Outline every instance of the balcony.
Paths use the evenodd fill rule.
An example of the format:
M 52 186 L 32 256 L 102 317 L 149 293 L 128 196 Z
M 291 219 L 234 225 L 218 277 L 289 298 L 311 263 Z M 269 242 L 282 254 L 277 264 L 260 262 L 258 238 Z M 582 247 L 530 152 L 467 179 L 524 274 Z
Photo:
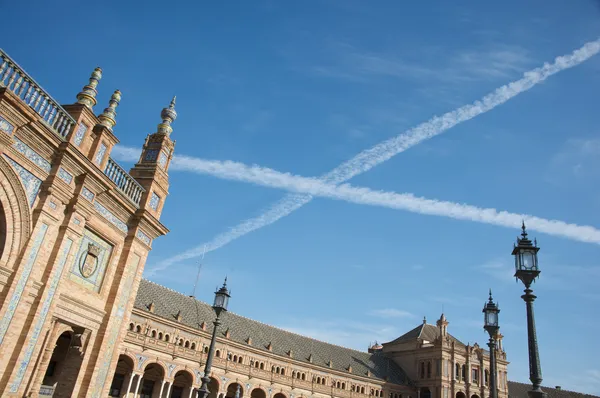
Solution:
M 55 134 L 64 141 L 77 122 L 45 90 L 12 59 L 0 48 L 0 87 L 4 87 L 12 92 L 41 117 L 43 123 Z M 103 172 L 129 200 L 138 206 L 145 189 L 110 157 Z

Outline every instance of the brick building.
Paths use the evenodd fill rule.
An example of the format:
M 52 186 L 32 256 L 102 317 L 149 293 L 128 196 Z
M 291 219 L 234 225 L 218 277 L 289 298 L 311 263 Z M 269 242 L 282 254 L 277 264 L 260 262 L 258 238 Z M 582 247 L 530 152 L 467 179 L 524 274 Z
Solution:
M 119 142 L 113 131 L 121 92 L 115 90 L 106 108 L 98 115 L 94 112 L 96 89 L 103 72 L 97 67 L 72 104 L 62 106 L 14 61 L 0 49 L 0 392 L 2 397 L 194 397 L 201 382 L 214 315 L 210 305 L 142 279 L 142 272 L 153 240 L 169 232 L 159 219 L 169 190 L 168 171 L 174 149 L 171 124 L 176 118 L 175 99 L 160 113 L 161 123 L 143 142 L 138 163 L 127 173 L 110 156 L 112 148 Z M 227 312 L 218 339 L 210 387 L 211 398 L 320 398 L 331 397 L 364 398 L 482 398 L 489 395 L 489 353 L 477 345 L 466 345 L 450 334 L 444 314 L 434 325 L 423 323 L 387 344 L 371 346 L 367 352 L 352 350 L 294 334 Z M 507 380 L 507 362 L 501 335 L 497 336 L 499 397 L 520 396 Z

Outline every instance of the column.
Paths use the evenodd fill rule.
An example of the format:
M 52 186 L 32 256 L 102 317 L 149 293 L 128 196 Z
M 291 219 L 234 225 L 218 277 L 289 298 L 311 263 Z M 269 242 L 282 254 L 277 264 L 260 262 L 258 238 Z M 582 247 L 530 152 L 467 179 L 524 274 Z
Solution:
M 143 375 L 138 375 L 138 378 L 134 394 L 134 397 L 137 397 L 138 395 L 140 385 L 143 377 L 141 376 Z
M 169 383 L 169 385 L 167 391 L 167 393 L 166 398 L 169 398 L 170 396 L 172 384 L 173 384 L 171 380 Z
M 129 380 L 127 389 L 126 394 L 126 398 L 129 398 L 130 396 L 130 394 L 132 383 L 136 375 L 132 371 L 129 376 Z
M 159 393 L 158 398 L 162 398 L 163 388 L 164 390 L 165 381 L 163 378 L 161 381 L 161 385 Z
M 48 366 L 56 345 L 56 340 L 58 339 L 58 335 L 59 329 L 55 320 L 53 320 L 48 333 L 48 337 L 45 348 L 42 353 L 42 357 L 36 373 L 32 378 L 32 387 L 31 392 L 32 396 L 37 396 Z

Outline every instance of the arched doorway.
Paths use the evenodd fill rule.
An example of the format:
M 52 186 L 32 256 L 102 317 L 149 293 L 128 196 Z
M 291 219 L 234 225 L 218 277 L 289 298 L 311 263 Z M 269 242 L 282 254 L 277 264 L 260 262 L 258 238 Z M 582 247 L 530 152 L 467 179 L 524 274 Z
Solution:
M 477 394 L 474 394 L 470 397 L 473 398 L 480 398 Z
M 185 370 L 179 370 L 174 377 L 170 398 L 186 398 L 190 396 L 193 389 L 193 375 L 189 371 Z
M 218 380 L 214 378 L 211 377 L 208 386 L 209 393 L 208 398 L 217 398 L 219 391 L 220 386 Z
M 266 394 L 265 391 L 260 388 L 256 388 L 251 391 L 251 398 L 266 398 Z M 281 395 L 283 394 L 278 394 Z
M 460 391 L 456 393 L 456 398 L 466 398 L 466 396 L 464 392 Z
M 53 397 L 70 397 L 75 386 L 80 369 L 83 356 L 81 351 L 83 343 L 81 333 L 77 333 L 73 330 L 69 330 L 62 333 L 58 338 L 47 368 L 45 374 L 40 391 L 53 391 Z
M 243 387 L 239 384 L 237 383 L 233 383 L 228 386 L 227 391 L 225 397 L 228 398 L 242 398 L 244 395 Z
M 422 387 L 420 390 L 420 397 L 423 398 L 431 398 L 431 393 L 430 389 L 426 387 Z
M 279 392 L 280 393 L 276 393 L 274 396 L 274 398 L 287 398 L 283 393 Z
M 109 397 L 120 397 L 127 394 L 130 391 L 127 391 L 128 385 L 131 390 L 131 385 L 134 380 L 131 380 L 134 367 L 134 362 L 129 356 L 125 355 L 120 355 L 118 359 L 115 371 L 111 385 L 109 391 Z
M 164 369 L 160 364 L 156 363 L 151 363 L 145 366 L 140 388 L 139 386 L 139 398 L 152 398 L 158 396 L 154 394 L 158 394 L 161 388 L 162 382 L 165 374 Z

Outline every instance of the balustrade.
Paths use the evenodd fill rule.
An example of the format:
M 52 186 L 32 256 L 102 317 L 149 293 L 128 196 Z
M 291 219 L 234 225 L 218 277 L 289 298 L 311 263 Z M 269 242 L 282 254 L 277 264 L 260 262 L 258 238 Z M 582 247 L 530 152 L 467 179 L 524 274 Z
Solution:
M 75 120 L 30 76 L 13 60 L 0 48 L 0 87 L 5 87 L 11 91 L 38 114 L 56 134 L 65 139 L 66 137 L 75 124 Z
M 143 187 L 111 158 L 109 158 L 105 168 L 104 172 L 117 186 L 123 193 L 137 205 L 139 206 L 142 195 L 145 191 Z

